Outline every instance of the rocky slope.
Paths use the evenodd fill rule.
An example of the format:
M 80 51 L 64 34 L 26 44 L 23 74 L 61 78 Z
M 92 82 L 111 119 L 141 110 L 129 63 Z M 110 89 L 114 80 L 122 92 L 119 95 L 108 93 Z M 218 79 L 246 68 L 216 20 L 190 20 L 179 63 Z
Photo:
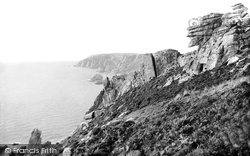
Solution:
M 232 12 L 223 14 L 216 13 L 212 13 L 199 18 L 192 19 L 188 28 L 188 35 L 191 39 L 190 46 L 198 46 L 197 50 L 183 55 L 174 50 L 159 51 L 153 55 L 150 69 L 141 64 L 137 70 L 131 74 L 120 75 L 114 76 L 111 80 L 107 79 L 103 89 L 96 99 L 94 104 L 87 113 L 85 117 L 89 122 L 81 123 L 72 136 L 65 139 L 63 143 L 65 148 L 73 155 L 79 155 L 96 156 L 100 155 L 129 156 L 148 156 L 169 155 L 182 156 L 186 155 L 190 156 L 215 155 L 225 156 L 242 155 L 250 156 L 250 19 L 245 6 L 241 4 L 237 4 L 232 7 Z M 147 74 L 152 72 L 156 73 L 154 78 L 148 78 Z M 92 63 L 91 63 L 82 66 L 100 68 Z
M 109 107 L 108 111 L 101 115 L 94 118 L 88 125 L 76 131 L 71 137 L 66 140 L 65 145 L 71 148 L 73 153 L 84 153 L 87 155 L 126 155 L 136 155 L 160 155 L 222 155 L 234 155 L 241 153 L 249 154 L 249 150 L 250 142 L 249 138 L 250 106 L 250 76 L 250 57 L 228 66 L 226 64 L 207 72 L 200 74 L 189 80 L 178 85 L 178 80 L 175 80 L 171 85 L 164 87 L 165 85 L 167 76 L 159 77 L 138 88 L 132 89 L 116 100 L 116 103 Z
M 132 72 L 134 73 L 116 75 L 111 78 L 113 79 L 106 78 L 104 85 L 104 88 L 98 96 L 95 101 L 93 106 L 89 109 L 88 113 L 85 117 L 86 120 L 92 119 L 93 117 L 97 115 L 98 116 L 103 113 L 107 111 L 109 106 L 114 104 L 116 99 L 121 96 L 132 88 L 134 88 L 140 86 L 144 84 L 158 75 L 163 75 L 171 71 L 176 69 L 178 65 L 177 57 L 181 55 L 178 51 L 170 49 L 166 50 L 165 50 L 157 52 L 149 57 L 148 56 L 150 55 L 146 55 L 143 57 L 148 57 L 142 63 L 137 71 Z M 145 66 L 146 63 L 149 66 Z

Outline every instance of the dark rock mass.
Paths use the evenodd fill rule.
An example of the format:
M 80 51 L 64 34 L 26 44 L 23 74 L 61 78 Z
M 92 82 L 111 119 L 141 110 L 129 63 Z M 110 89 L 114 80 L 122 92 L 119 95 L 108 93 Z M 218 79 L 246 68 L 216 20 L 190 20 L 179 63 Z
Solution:
M 40 130 L 36 129 L 34 129 L 31 134 L 31 136 L 29 140 L 28 147 L 30 149 L 34 148 L 41 149 L 41 145 L 42 141 L 41 134 L 42 132 Z
M 5 145 L 0 145 L 0 154 L 1 156 L 4 155 L 5 151 L 5 149 L 9 146 Z
M 105 80 L 104 87 L 96 99 L 93 105 L 85 115 L 86 123 L 81 123 L 71 136 L 63 141 L 64 152 L 73 155 L 96 156 L 193 156 L 233 156 L 237 155 L 250 156 L 250 19 L 245 6 L 240 3 L 232 6 L 232 12 L 226 13 L 213 13 L 197 18 L 190 19 L 187 36 L 191 39 L 190 46 L 197 46 L 197 50 L 188 53 L 182 54 L 175 50 L 169 49 L 150 54 L 105 54 L 92 56 L 78 63 L 78 66 L 93 68 L 117 74 L 111 78 Z

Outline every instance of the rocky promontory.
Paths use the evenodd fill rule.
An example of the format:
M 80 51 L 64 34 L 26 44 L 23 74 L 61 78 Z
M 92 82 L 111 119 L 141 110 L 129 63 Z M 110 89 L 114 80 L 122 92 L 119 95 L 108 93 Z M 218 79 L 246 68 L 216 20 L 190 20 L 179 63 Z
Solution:
M 144 63 L 145 67 L 149 69 L 149 71 L 152 66 L 151 63 L 151 56 L 146 54 L 142 54 L 124 53 L 115 53 L 111 54 L 105 54 L 93 55 L 79 62 L 74 66 L 79 67 L 86 67 L 94 69 L 97 69 L 98 72 L 104 72 L 114 74 L 130 74 L 134 72 L 139 70 L 140 66 Z
M 191 19 L 187 29 L 190 40 L 190 47 L 197 46 L 196 50 L 183 54 L 173 49 L 168 49 L 149 54 L 104 54 L 91 56 L 79 62 L 76 66 L 97 69 L 101 72 L 107 72 L 115 75 L 110 78 L 104 78 L 103 89 L 96 98 L 93 105 L 84 116 L 85 119 L 70 136 L 54 147 L 59 149 L 59 153 L 49 155 L 113 156 L 239 156 L 250 156 L 250 18 L 246 8 L 243 4 L 239 3 L 232 6 L 232 11 L 227 13 L 214 13 Z M 41 131 L 34 129 L 29 142 L 29 147 L 35 147 L 40 148 L 41 140 Z M 0 152 L 4 150 L 7 146 L 0 146 Z M 49 142 L 41 146 L 51 147 Z M 94 79 L 101 79 L 98 74 Z
M 241 3 L 232 6 L 232 12 L 226 13 L 212 13 L 189 21 L 188 36 L 191 40 L 189 46 L 197 46 L 197 50 L 188 53 L 182 54 L 175 50 L 171 49 L 161 51 L 148 55 L 150 64 L 137 62 L 139 55 L 129 54 L 125 57 L 121 56 L 119 63 L 111 60 L 116 60 L 119 56 L 102 55 L 103 60 L 93 61 L 98 56 L 92 56 L 80 62 L 79 66 L 94 68 L 104 71 L 116 71 L 114 65 L 118 67 L 117 71 L 127 71 L 122 69 L 129 64 L 124 62 L 138 63 L 138 68 L 131 74 L 122 73 L 107 79 L 103 89 L 95 100 L 94 104 L 85 115 L 87 122 L 81 124 L 74 134 L 64 140 L 64 146 L 70 149 L 72 155 L 78 155 L 95 156 L 99 155 L 114 156 L 185 156 L 219 156 L 250 155 L 250 19 L 245 6 Z M 128 57 L 130 61 L 125 61 Z M 147 73 L 151 73 L 150 78 Z

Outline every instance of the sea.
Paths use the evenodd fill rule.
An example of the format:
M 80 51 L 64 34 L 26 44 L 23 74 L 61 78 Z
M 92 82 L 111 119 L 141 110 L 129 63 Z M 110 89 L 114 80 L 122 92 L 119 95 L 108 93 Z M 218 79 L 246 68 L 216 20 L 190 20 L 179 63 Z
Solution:
M 37 128 L 42 131 L 42 142 L 50 141 L 53 143 L 59 142 L 69 136 L 83 120 L 84 115 L 93 104 L 95 99 L 104 86 L 100 85 L 96 85 L 88 80 L 96 74 L 96 70 L 92 69 L 77 67 L 73 66 L 78 62 L 36 62 L 34 63 L 1 63 L 0 66 L 0 144 L 8 144 L 16 142 L 23 144 L 27 144 L 31 135 L 32 129 Z

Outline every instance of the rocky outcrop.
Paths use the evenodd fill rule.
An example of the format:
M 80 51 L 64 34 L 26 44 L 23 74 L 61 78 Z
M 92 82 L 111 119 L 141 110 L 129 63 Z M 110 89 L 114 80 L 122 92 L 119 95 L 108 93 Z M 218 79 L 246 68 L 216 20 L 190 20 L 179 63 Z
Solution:
M 206 42 L 212 35 L 214 30 L 219 27 L 220 27 L 222 23 L 222 19 L 221 18 L 223 14 L 213 13 L 210 14 L 205 16 L 204 16 L 200 18 L 197 18 L 196 24 L 190 24 L 190 26 L 188 28 L 188 37 L 192 38 L 191 39 L 189 46 L 191 47 L 193 46 L 200 45 L 200 46 Z
M 191 25 L 188 29 L 188 35 L 191 39 L 190 46 L 198 46 L 197 50 L 190 60 L 190 55 L 187 63 L 181 63 L 184 65 L 188 65 L 187 72 L 191 74 L 197 74 L 204 71 L 212 69 L 222 64 L 227 61 L 231 58 L 237 55 L 244 55 L 248 51 L 250 46 L 249 29 L 250 19 L 247 10 L 248 9 L 241 4 L 237 4 L 232 7 L 233 8 L 232 12 L 224 14 L 212 13 L 196 20 L 200 21 L 195 25 Z
M 144 63 L 142 63 L 140 67 L 139 71 L 135 71 L 133 74 L 127 74 L 117 75 L 113 76 L 111 80 L 107 77 L 104 81 L 104 88 L 97 97 L 93 105 L 86 114 L 84 118 L 86 120 L 91 120 L 96 117 L 99 116 L 108 110 L 108 108 L 114 104 L 116 99 L 121 96 L 129 90 L 131 89 L 142 85 L 151 79 L 154 75 L 154 71 L 152 69 L 151 71 L 147 70 Z
M 85 119 L 89 119 L 89 117 L 87 116 L 91 116 L 91 119 L 101 114 L 101 112 L 105 110 L 105 108 L 106 108 L 113 104 L 117 97 L 126 91 L 127 75 L 120 75 L 118 76 L 113 76 L 113 77 L 110 81 L 108 77 L 107 77 L 105 82 L 104 84 L 104 88 L 96 99 L 93 106 L 90 109 L 87 113 L 92 115 L 87 115 L 86 115 Z M 92 111 L 96 110 L 95 111 L 95 112 Z
M 176 50 L 171 49 L 167 49 L 165 50 L 159 51 L 153 54 L 155 62 L 157 75 L 163 75 L 172 70 L 173 70 L 179 66 L 178 62 L 178 58 L 181 54 Z
M 73 155 L 81 154 L 90 156 L 93 155 L 115 155 L 119 156 L 126 155 L 143 155 L 150 156 L 155 155 L 165 156 L 163 155 L 188 156 L 198 155 L 205 156 L 220 155 L 224 156 L 243 155 L 249 155 L 250 151 L 250 44 L 249 36 L 250 26 L 248 15 L 245 8 L 241 3 L 233 6 L 232 12 L 224 14 L 212 13 L 199 18 L 192 19 L 188 31 L 188 35 L 191 39 L 190 46 L 198 46 L 197 50 L 182 55 L 174 50 L 167 50 L 152 54 L 154 60 L 156 72 L 158 76 L 152 79 L 144 79 L 147 75 L 142 64 L 140 70 L 130 75 L 119 75 L 107 80 L 105 84 L 104 89 L 98 96 L 93 106 L 89 111 L 91 115 L 91 119 L 86 127 L 82 129 L 78 129 L 73 135 L 65 139 L 64 147 L 70 147 Z
M 41 149 L 41 145 L 42 141 L 41 134 L 42 132 L 40 130 L 36 129 L 34 129 L 31 134 L 31 136 L 29 140 L 28 147 L 30 149 L 36 148 L 37 149 Z
M 99 116 L 105 112 L 108 108 L 114 104 L 115 100 L 130 89 L 135 86 L 140 85 L 145 82 L 147 81 L 145 80 L 137 80 L 142 77 L 140 77 L 139 72 L 135 72 L 135 75 L 131 76 L 126 74 L 121 75 L 117 75 L 113 76 L 111 80 L 107 77 L 105 82 L 104 84 L 104 88 L 100 93 L 96 99 L 93 106 L 92 106 L 86 114 L 85 116 L 85 120 L 91 120 L 96 117 Z
M 96 74 L 95 76 L 90 79 L 90 81 L 95 83 L 96 84 L 103 84 L 104 83 L 103 76 L 99 74 Z

